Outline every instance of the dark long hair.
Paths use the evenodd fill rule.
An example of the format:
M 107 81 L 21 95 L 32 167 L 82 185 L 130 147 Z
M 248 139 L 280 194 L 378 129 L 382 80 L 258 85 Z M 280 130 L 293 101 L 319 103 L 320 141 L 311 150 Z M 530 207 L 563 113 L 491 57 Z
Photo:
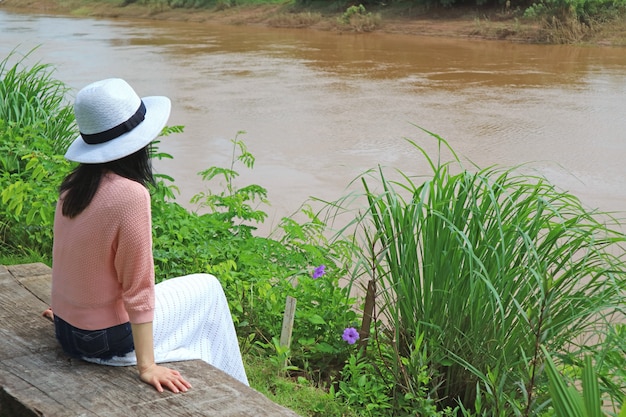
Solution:
M 98 164 L 80 164 L 64 179 L 60 187 L 60 193 L 65 193 L 62 202 L 62 214 L 67 217 L 72 218 L 77 216 L 89 205 L 97 191 L 103 176 L 108 171 L 137 182 L 146 187 L 150 184 L 155 185 L 150 156 L 150 144 L 140 150 L 119 160 Z

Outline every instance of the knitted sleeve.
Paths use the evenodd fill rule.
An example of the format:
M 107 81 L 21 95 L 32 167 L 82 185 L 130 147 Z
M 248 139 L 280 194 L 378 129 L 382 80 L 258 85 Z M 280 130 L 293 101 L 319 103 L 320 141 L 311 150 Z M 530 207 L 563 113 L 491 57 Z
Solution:
M 124 209 L 120 215 L 120 219 L 115 256 L 115 266 L 119 280 L 122 286 L 122 298 L 131 323 L 138 324 L 152 321 L 154 313 L 154 268 L 152 250 L 151 220 L 150 197 L 148 191 L 140 184 L 130 181 L 119 192 L 125 194 Z

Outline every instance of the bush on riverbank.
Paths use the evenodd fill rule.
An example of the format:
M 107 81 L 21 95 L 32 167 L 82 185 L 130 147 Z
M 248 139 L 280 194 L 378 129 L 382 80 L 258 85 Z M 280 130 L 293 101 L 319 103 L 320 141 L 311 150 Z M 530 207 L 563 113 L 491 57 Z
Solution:
M 551 416 L 550 398 L 558 401 L 563 394 L 551 392 L 543 369 L 548 353 L 554 357 L 559 371 L 573 381 L 580 381 L 585 357 L 592 357 L 607 403 L 617 404 L 626 385 L 626 327 L 608 320 L 623 311 L 624 281 L 624 238 L 602 213 L 588 213 L 574 196 L 560 192 L 544 180 L 516 175 L 513 170 L 464 170 L 453 153 L 452 163 L 440 163 L 447 144 L 435 136 L 442 149 L 436 159 L 421 153 L 432 168 L 432 176 L 416 184 L 408 176 L 392 182 L 381 169 L 362 175 L 366 206 L 353 208 L 352 195 L 328 205 L 319 213 L 303 205 L 306 223 L 285 218 L 271 237 L 255 236 L 254 226 L 265 219 L 266 190 L 259 185 L 234 186 L 239 169 L 254 169 L 254 156 L 249 153 L 240 133 L 232 140 L 233 154 L 226 167 L 211 167 L 201 173 L 208 187 L 192 199 L 206 214 L 192 213 L 176 203 L 173 179 L 159 175 L 159 185 L 152 190 L 155 265 L 158 279 L 194 272 L 209 272 L 218 276 L 228 297 L 245 357 L 253 367 L 252 386 L 269 395 L 286 392 L 275 401 L 295 407 L 291 397 L 317 386 L 326 390 L 314 401 L 301 401 L 307 408 L 297 410 L 304 415 L 381 416 L 409 415 L 432 416 Z M 3 192 L 0 251 L 7 254 L 31 251 L 50 258 L 51 222 L 58 184 L 71 168 L 56 144 L 67 144 L 76 132 L 54 142 L 45 129 L 50 110 L 41 109 L 32 123 L 20 124 L 3 116 L 0 146 L 8 150 L 21 143 L 12 157 L 18 169 L 1 168 L 0 182 Z M 279 342 L 286 296 L 297 298 L 295 324 L 290 347 Z M 35 98 L 55 83 L 45 66 L 35 72 Z M 327 223 L 341 213 L 355 220 L 331 239 Z M 371 304 L 354 297 L 353 287 L 369 281 Z M 7 72 L 28 74 L 32 69 L 6 66 L 0 76 L 8 92 L 12 90 Z M 13 108 L 29 107 L 30 101 L 12 100 Z M 163 134 L 178 133 L 182 127 L 167 127 Z M 291 383 L 292 391 L 282 389 L 282 383 Z M 153 157 L 168 157 L 155 149 Z M 14 191 L 17 183 L 23 192 Z

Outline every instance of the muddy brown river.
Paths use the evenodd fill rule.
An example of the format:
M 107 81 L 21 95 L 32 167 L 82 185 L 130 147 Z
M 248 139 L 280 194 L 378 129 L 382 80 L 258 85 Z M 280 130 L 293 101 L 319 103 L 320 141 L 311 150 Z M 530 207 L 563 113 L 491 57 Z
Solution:
M 271 216 L 261 230 L 269 230 L 280 218 L 297 210 L 310 196 L 331 200 L 346 194 L 351 180 L 366 170 L 380 165 L 415 176 L 429 173 L 425 160 L 404 138 L 414 140 L 435 156 L 436 144 L 416 124 L 444 137 L 467 164 L 511 166 L 530 163 L 525 169 L 544 176 L 558 186 L 579 196 L 588 207 L 626 213 L 626 48 L 531 45 L 484 41 L 378 34 L 356 34 L 173 22 L 108 20 L 8 13 L 0 9 L 0 52 L 3 57 L 16 47 L 21 54 L 39 45 L 28 61 L 41 61 L 56 66 L 55 76 L 76 90 L 94 80 L 113 76 L 127 79 L 141 95 L 167 94 L 174 102 L 170 125 L 185 125 L 185 133 L 166 138 L 160 148 L 174 156 L 174 160 L 157 162 L 156 170 L 172 175 L 181 191 L 178 202 L 190 208 L 189 197 L 206 188 L 196 173 L 213 165 L 230 166 L 232 147 L 230 141 L 239 131 L 257 163 L 251 172 L 240 167 L 240 184 L 256 183 L 268 189 L 271 207 L 266 210 Z

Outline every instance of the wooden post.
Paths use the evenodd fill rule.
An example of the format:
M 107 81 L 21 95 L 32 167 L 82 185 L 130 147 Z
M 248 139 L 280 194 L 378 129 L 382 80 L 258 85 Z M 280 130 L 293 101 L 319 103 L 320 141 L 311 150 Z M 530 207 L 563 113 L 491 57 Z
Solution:
M 368 283 L 365 301 L 362 324 L 359 333 L 359 346 L 365 350 L 367 346 L 370 335 L 370 331 L 371 323 L 373 316 L 373 312 L 375 304 L 375 300 L 376 286 L 374 280 L 370 280 Z
M 287 295 L 285 309 L 281 334 L 280 341 L 280 346 L 288 348 L 290 347 L 291 340 L 296 309 L 297 299 Z M 287 366 L 286 359 L 284 365 Z

